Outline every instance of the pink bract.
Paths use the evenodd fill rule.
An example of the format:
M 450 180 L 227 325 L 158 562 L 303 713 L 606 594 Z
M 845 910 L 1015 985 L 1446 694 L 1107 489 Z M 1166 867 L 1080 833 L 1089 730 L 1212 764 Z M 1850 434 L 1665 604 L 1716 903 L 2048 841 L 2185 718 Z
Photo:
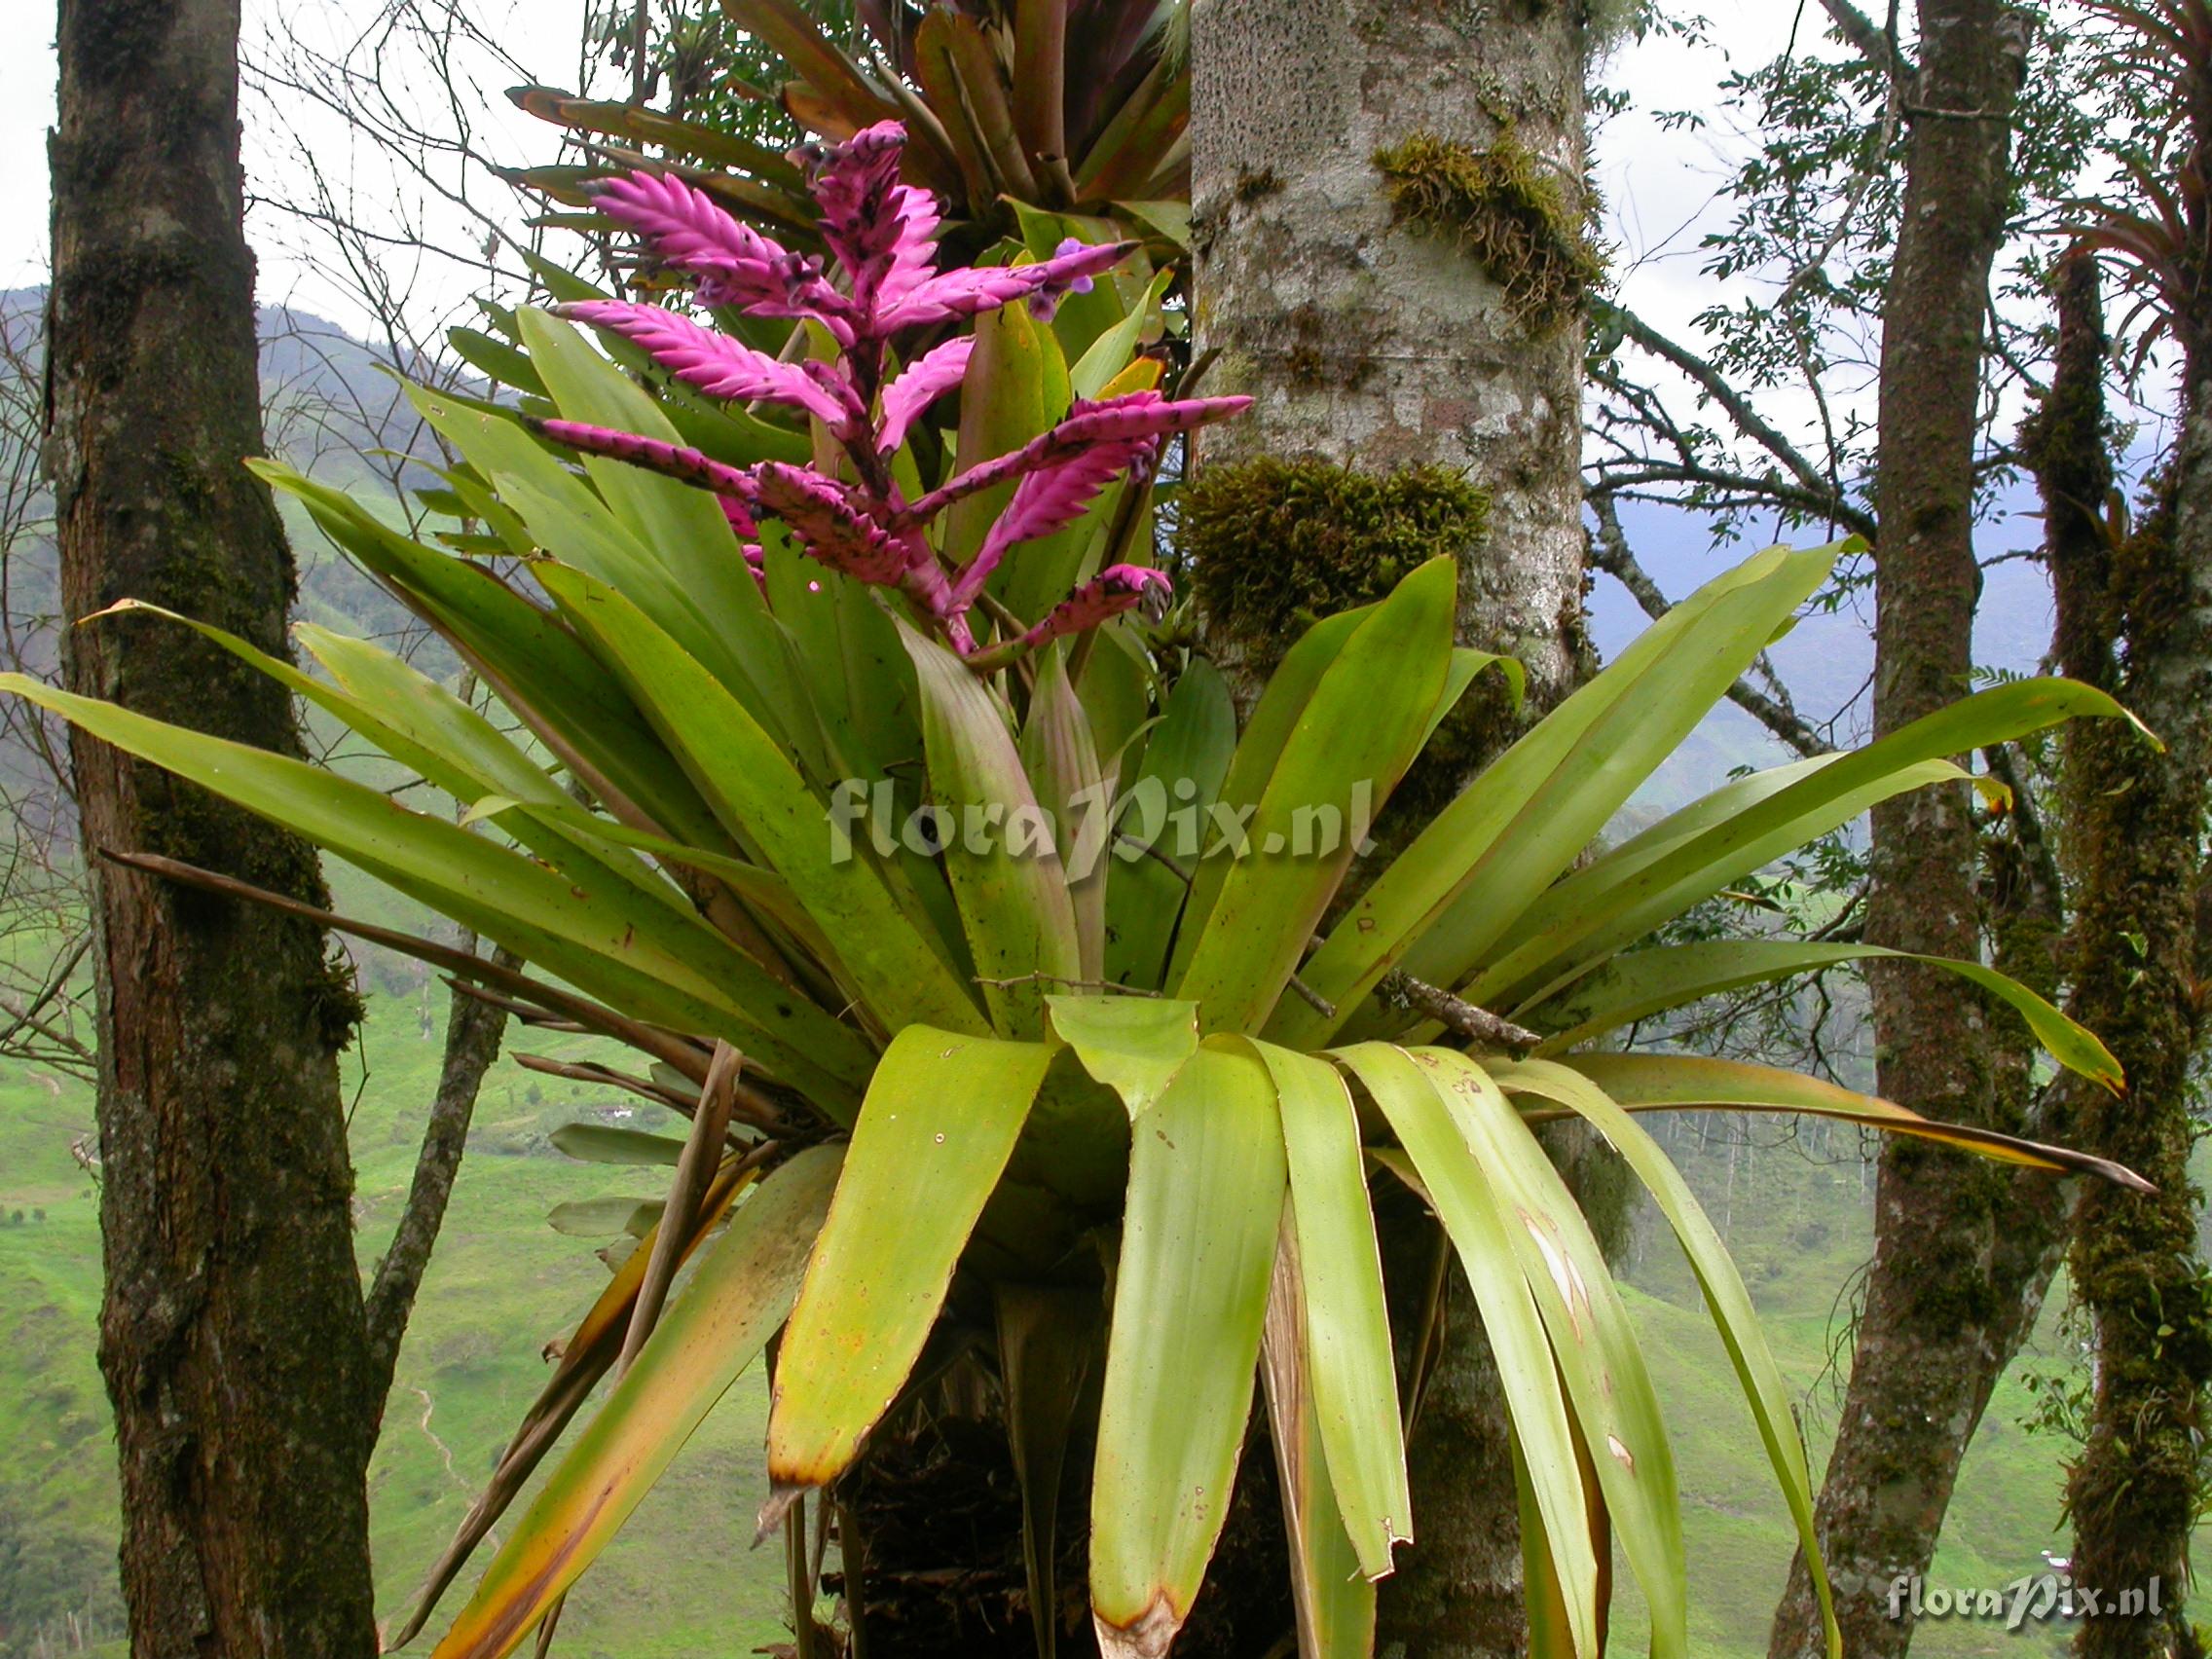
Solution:
M 623 336 L 682 384 L 719 400 L 782 404 L 820 422 L 842 450 L 852 477 L 772 461 L 738 469 L 678 445 L 562 421 L 533 424 L 549 441 L 662 472 L 718 495 L 741 542 L 754 543 L 756 518 L 779 519 L 804 554 L 862 582 L 900 590 L 922 619 L 964 656 L 977 649 L 968 614 L 1008 551 L 1074 523 L 1117 478 L 1147 479 L 1166 437 L 1247 408 L 1245 397 L 1169 400 L 1151 390 L 1075 406 L 1063 422 L 1020 449 L 978 464 L 909 504 L 892 482 L 888 462 L 931 404 L 963 383 L 974 348 L 972 336 L 927 339 L 949 324 L 1022 301 L 1041 314 L 1124 260 L 1136 245 L 1063 242 L 1051 257 L 1026 264 L 936 270 L 937 204 L 928 193 L 899 182 L 905 131 L 885 121 L 837 145 L 808 145 L 793 155 L 807 169 L 831 265 L 794 252 L 738 221 L 683 180 L 642 171 L 598 186 L 598 206 L 639 237 L 659 265 L 691 279 L 699 302 L 758 316 L 814 320 L 839 348 L 835 360 L 780 357 L 661 307 L 604 300 L 558 307 L 560 314 Z M 1170 586 L 1161 572 L 1121 564 L 1102 572 L 1008 645 L 1030 649 L 1145 605 L 1163 604 Z M 1014 495 L 967 567 L 952 571 L 929 530 L 952 502 L 1012 480 Z M 886 380 L 893 351 L 904 367 Z M 757 571 L 756 543 L 744 552 Z

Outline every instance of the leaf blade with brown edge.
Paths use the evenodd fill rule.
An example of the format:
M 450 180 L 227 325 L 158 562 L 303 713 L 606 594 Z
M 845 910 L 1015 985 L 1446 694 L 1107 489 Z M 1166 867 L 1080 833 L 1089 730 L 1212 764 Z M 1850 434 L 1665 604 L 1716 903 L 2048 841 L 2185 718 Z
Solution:
M 1372 1096 L 1404 1150 L 1379 1149 L 1375 1160 L 1403 1178 L 1433 1209 L 1458 1254 L 1497 1362 L 1509 1422 L 1526 1465 L 1566 1598 L 1576 1654 L 1597 1654 L 1599 1566 L 1591 1546 L 1592 1527 L 1576 1456 L 1569 1410 L 1541 1317 L 1512 1245 L 1502 1200 L 1466 1143 L 1429 1075 L 1401 1049 L 1370 1042 L 1333 1051 Z
M 1585 1076 L 1626 1111 L 1717 1109 L 1826 1117 L 1949 1146 L 2000 1161 L 2035 1168 L 2095 1175 L 2130 1190 L 2147 1192 L 2155 1190 L 2135 1172 L 2102 1158 L 1974 1126 L 1929 1120 L 1892 1102 L 1780 1068 L 1702 1056 L 1626 1053 L 1566 1055 L 1559 1062 Z M 1533 1121 L 1566 1115 L 1562 1112 L 1527 1114 Z
M 1309 1371 L 1302 1385 L 1334 1492 L 1332 1509 L 1365 1578 L 1377 1580 L 1392 1570 L 1392 1546 L 1413 1539 L 1412 1507 L 1382 1265 L 1353 1101 L 1341 1074 L 1323 1059 L 1255 1041 L 1252 1046 L 1276 1086 L 1291 1190 L 1288 1226 L 1298 1268 L 1300 1347 Z
M 1299 1246 L 1295 1226 L 1286 1208 L 1272 1281 L 1263 1343 L 1262 1374 L 1290 1552 L 1300 1654 L 1316 1659 L 1372 1659 L 1378 1594 L 1344 1527 L 1309 1381 L 1311 1375 Z
M 467 1559 L 500 1518 L 618 1354 L 650 1256 L 657 1229 L 624 1261 L 560 1349 L 555 1369 L 504 1448 L 490 1479 L 424 1577 L 412 1613 L 387 1639 L 387 1651 L 406 1646 L 418 1634 Z M 683 1250 L 687 1261 L 757 1173 L 753 1168 L 725 1163 L 701 1204 Z
M 1794 1523 L 1821 1609 L 1829 1659 L 1842 1659 L 1842 1639 L 1834 1616 L 1832 1593 L 1821 1557 L 1809 1466 L 1795 1421 L 1793 1393 L 1775 1363 L 1751 1298 L 1726 1248 L 1678 1170 L 1654 1139 L 1590 1079 L 1565 1065 L 1534 1058 L 1491 1068 L 1494 1080 L 1510 1094 L 1536 1095 L 1568 1107 L 1599 1130 L 1641 1181 L 1676 1235 L 1699 1283 L 1741 1385 Z
M 1207 1043 L 1135 1124 L 1093 1479 L 1090 1561 L 1093 1624 L 1104 1659 L 1161 1659 L 1189 1614 L 1225 1518 L 1252 1401 L 1276 1235 L 1287 1180 L 1272 1082 L 1256 1057 Z
M 1573 1415 L 1579 1479 L 1593 1470 L 1613 1533 L 1643 1592 L 1651 1618 L 1651 1659 L 1683 1659 L 1688 1650 L 1687 1577 L 1673 1452 L 1651 1378 L 1616 1282 L 1572 1194 L 1530 1130 L 1479 1061 L 1454 1050 L 1413 1050 L 1412 1060 L 1428 1070 L 1464 1143 L 1489 1175 L 1505 1208 L 1507 1233 L 1539 1310 Z
M 810 1147 L 762 1180 L 664 1315 L 626 1375 L 554 1474 L 493 1563 L 473 1598 L 433 1652 L 432 1659 L 502 1659 L 521 1642 L 554 1602 L 572 1585 L 627 1519 L 692 1432 L 789 1312 L 814 1232 L 827 1210 L 840 1161 L 836 1148 Z

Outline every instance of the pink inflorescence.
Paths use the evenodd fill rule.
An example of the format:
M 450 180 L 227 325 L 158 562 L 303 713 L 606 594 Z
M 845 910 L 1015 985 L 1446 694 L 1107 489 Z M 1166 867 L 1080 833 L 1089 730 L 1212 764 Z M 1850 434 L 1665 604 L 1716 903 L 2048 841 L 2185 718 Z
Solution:
M 959 335 L 908 356 L 911 337 L 1019 301 L 1041 315 L 1124 259 L 1136 244 L 1063 242 L 1051 258 L 1020 266 L 936 269 L 937 205 L 928 192 L 898 182 L 904 129 L 885 121 L 835 146 L 810 145 L 793 154 L 808 168 L 831 265 L 791 251 L 738 221 L 680 178 L 641 171 L 597 187 L 598 207 L 641 238 L 661 265 L 689 278 L 700 301 L 758 316 L 815 320 L 840 348 L 837 361 L 785 361 L 660 307 L 607 300 L 562 305 L 559 314 L 617 333 L 645 350 L 676 379 L 717 399 L 783 403 L 822 422 L 849 459 L 852 477 L 772 461 L 736 469 L 686 449 L 627 433 L 562 421 L 539 422 L 540 432 L 564 446 L 646 466 L 715 493 L 758 572 L 757 519 L 779 520 L 805 554 L 863 582 L 898 588 L 962 655 L 977 650 L 968 613 L 1009 548 L 1051 534 L 1080 517 L 1099 492 L 1120 476 L 1147 476 L 1165 438 L 1246 408 L 1242 396 L 1172 401 L 1152 390 L 1075 404 L 1065 420 L 1022 448 L 976 466 L 910 503 L 892 481 L 888 461 L 928 407 L 964 381 L 974 340 Z M 1164 605 L 1169 583 L 1159 571 L 1121 564 L 1084 585 L 1020 639 L 1031 648 L 1137 608 Z M 955 500 L 1014 481 L 1012 499 L 967 566 L 948 569 L 927 530 Z

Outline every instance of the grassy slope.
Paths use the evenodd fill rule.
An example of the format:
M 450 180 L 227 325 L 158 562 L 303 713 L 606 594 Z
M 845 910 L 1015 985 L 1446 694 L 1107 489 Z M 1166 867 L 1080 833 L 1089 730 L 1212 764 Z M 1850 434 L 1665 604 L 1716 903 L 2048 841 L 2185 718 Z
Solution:
M 540 1346 L 571 1325 L 606 1277 L 588 1243 L 551 1233 L 543 1217 L 555 1202 L 611 1192 L 649 1192 L 655 1171 L 604 1170 L 573 1163 L 543 1146 L 543 1133 L 606 1098 L 502 1062 L 488 1082 L 475 1138 L 415 1318 L 372 1474 L 372 1514 L 381 1610 L 398 1614 L 543 1378 Z M 89 1089 L 12 1067 L 0 1073 L 0 1509 L 33 1544 L 16 1574 L 16 1624 L 0 1599 L 0 1654 L 30 1650 L 30 1625 L 77 1605 L 112 1631 L 113 1457 L 93 1354 L 98 1287 L 96 1197 L 68 1145 L 92 1126 Z M 747 1550 L 764 1486 L 758 1466 L 766 1399 L 757 1376 L 742 1381 L 565 1615 L 561 1650 L 578 1658 L 744 1654 L 779 1636 L 780 1555 Z M 422 1034 L 418 999 L 376 996 L 365 1045 L 371 1071 L 353 1118 L 363 1261 L 373 1259 L 405 1193 L 423 1108 L 434 1085 L 439 1043 Z

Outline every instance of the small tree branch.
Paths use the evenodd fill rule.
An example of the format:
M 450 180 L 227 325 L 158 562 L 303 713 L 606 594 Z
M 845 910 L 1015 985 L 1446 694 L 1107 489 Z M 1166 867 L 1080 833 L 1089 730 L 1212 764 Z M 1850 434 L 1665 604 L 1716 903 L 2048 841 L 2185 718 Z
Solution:
M 1741 433 L 1771 455 L 1797 482 L 1802 495 L 1838 525 L 1872 539 L 1875 528 L 1872 515 L 1849 502 L 1817 465 L 1766 420 L 1713 363 L 1662 334 L 1624 308 L 1614 308 L 1609 316 L 1621 327 L 1624 337 L 1679 371 L 1727 415 Z
M 387 1249 L 377 1268 L 364 1309 L 371 1371 L 367 1395 L 373 1422 L 381 1422 L 403 1337 L 455 1184 L 484 1075 L 498 1054 L 507 1017 L 506 1011 L 455 990 L 450 996 L 442 1065 L 406 1203 Z M 502 947 L 492 954 L 496 966 L 518 970 L 521 959 Z
M 1821 0 L 1821 4 L 1845 40 L 1869 62 L 1894 79 L 1900 79 L 1909 69 L 1895 36 L 1894 27 L 1886 30 L 1848 0 Z
M 1377 982 L 1376 994 L 1384 1004 L 1414 1011 L 1477 1043 L 1518 1053 L 1539 1047 L 1544 1037 L 1444 990 L 1393 968 Z

